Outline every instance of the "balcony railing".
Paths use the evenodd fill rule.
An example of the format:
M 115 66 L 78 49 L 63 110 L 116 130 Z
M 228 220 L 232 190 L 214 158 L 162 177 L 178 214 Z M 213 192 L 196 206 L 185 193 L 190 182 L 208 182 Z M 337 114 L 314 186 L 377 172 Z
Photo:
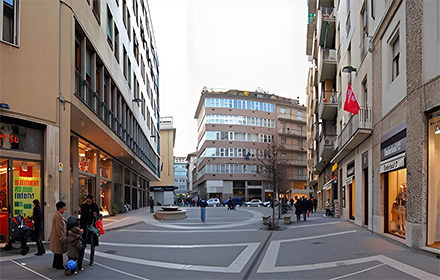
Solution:
M 307 180 L 307 176 L 305 175 L 289 174 L 287 174 L 286 177 L 287 180 L 298 180 L 305 181 Z
M 364 129 L 371 130 L 372 128 L 372 108 L 361 107 L 357 115 L 352 115 L 344 128 L 341 133 L 338 137 L 338 139 L 335 143 L 335 147 L 340 149 L 345 145 L 356 132 L 360 129 Z
M 99 96 L 91 87 L 87 81 L 82 79 L 81 74 L 76 71 L 75 76 L 75 91 L 74 95 L 78 97 L 83 103 L 111 129 L 112 129 L 115 133 L 137 156 L 146 164 L 152 169 L 155 174 L 158 174 L 158 166 L 155 166 L 143 149 L 141 149 L 137 142 L 135 142 L 133 138 L 130 134 L 124 127 L 122 123 L 115 115 L 113 111 L 108 108 L 106 103 L 101 101 Z
M 319 105 L 319 115 L 320 119 L 333 120 L 335 117 L 337 113 L 337 106 L 338 100 L 337 95 L 339 94 L 335 91 L 323 91 L 322 94 Z
M 305 131 L 297 131 L 284 128 L 280 128 L 279 131 L 280 134 L 283 134 L 294 135 L 307 137 L 307 132 Z
M 283 149 L 293 150 L 300 151 L 306 151 L 306 146 L 302 145 L 304 146 L 302 146 L 291 144 L 282 144 Z
M 306 121 L 305 117 L 301 115 L 302 116 L 291 114 L 279 113 L 278 116 L 279 119 L 283 119 L 297 121 L 305 122 Z
M 281 163 L 288 165 L 305 166 L 307 166 L 307 161 L 303 161 L 293 160 L 286 159 L 281 161 L 283 162 Z

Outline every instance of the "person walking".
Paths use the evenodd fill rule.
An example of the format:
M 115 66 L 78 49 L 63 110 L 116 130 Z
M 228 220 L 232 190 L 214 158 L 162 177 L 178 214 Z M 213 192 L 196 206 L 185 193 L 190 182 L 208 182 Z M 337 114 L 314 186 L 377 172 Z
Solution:
M 154 198 L 153 200 L 152 196 L 150 196 L 149 201 L 150 209 L 150 213 L 154 213 Z
M 65 250 L 64 244 L 67 244 L 66 237 L 67 232 L 66 227 L 66 222 L 62 215 L 65 212 L 66 206 L 65 202 L 60 201 L 56 203 L 56 208 L 57 210 L 54 215 L 52 221 L 51 231 L 50 238 L 50 244 L 49 248 L 54 254 L 52 267 L 56 269 L 65 269 L 63 265 L 63 255 L 66 251 Z
M 325 216 L 328 217 L 330 216 L 331 208 L 332 206 L 330 202 L 330 199 L 327 199 L 326 203 L 325 201 L 325 206 L 326 212 Z
M 318 201 L 315 197 L 314 199 L 314 204 L 313 205 L 314 211 L 316 214 L 318 203 Z
M 302 202 L 300 198 L 298 199 L 297 199 L 294 205 L 295 205 L 295 213 L 297 217 L 297 221 L 300 221 L 300 217 L 303 211 L 302 204 Z
M 34 207 L 33 210 L 33 214 L 32 218 L 34 222 L 33 235 L 33 240 L 34 238 L 36 243 L 37 249 L 37 253 L 34 254 L 38 256 L 45 254 L 45 249 L 42 242 L 40 237 L 40 233 L 43 227 L 43 218 L 39 200 L 37 199 L 36 198 L 33 202 Z
M 204 224 L 205 222 L 206 210 L 207 202 L 205 198 L 203 198 L 199 200 L 199 205 L 201 209 L 201 220 Z
M 195 206 L 198 206 L 199 204 L 198 197 L 196 197 L 198 196 L 194 197 L 194 202 Z
M 94 262 L 95 246 L 99 246 L 99 240 L 98 236 L 92 233 L 88 228 L 89 226 L 94 224 L 97 219 L 99 212 L 99 208 L 97 204 L 93 202 L 93 196 L 90 194 L 86 196 L 86 201 L 82 204 L 81 211 L 80 227 L 83 231 L 85 236 L 84 238 L 85 248 L 87 244 L 91 244 L 90 255 L 90 261 L 89 266 L 93 266 Z
M 307 218 L 307 212 L 309 208 L 309 203 L 308 199 L 306 199 L 303 195 L 302 197 L 303 219 L 305 222 Z

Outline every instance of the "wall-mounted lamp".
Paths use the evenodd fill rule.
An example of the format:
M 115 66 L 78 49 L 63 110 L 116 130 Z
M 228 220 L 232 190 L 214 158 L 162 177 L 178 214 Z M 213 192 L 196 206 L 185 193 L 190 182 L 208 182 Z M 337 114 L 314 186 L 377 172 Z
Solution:
M 438 124 L 438 122 L 436 122 L 435 130 L 435 134 L 438 135 L 440 134 L 440 130 Z
M 342 68 L 342 72 L 347 73 L 356 72 L 356 68 L 355 68 L 351 66 L 346 66 Z
M 134 102 L 139 103 L 143 101 L 139 98 L 135 98 L 131 101 Z

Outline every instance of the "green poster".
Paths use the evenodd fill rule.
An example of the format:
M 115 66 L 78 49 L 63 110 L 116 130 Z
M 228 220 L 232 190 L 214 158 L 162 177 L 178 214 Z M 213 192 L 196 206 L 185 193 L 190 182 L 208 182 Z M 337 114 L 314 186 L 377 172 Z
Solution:
M 33 212 L 33 199 L 40 199 L 41 190 L 40 179 L 39 177 L 14 177 L 13 180 L 14 195 L 13 198 L 13 217 L 19 214 L 23 216 L 32 216 Z

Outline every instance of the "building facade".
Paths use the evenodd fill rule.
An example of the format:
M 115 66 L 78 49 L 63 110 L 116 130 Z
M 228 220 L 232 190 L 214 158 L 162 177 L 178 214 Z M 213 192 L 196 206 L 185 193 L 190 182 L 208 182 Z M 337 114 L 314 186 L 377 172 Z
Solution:
M 174 203 L 175 178 L 174 169 L 174 151 L 176 134 L 176 130 L 173 126 L 173 117 L 160 117 L 160 152 L 161 158 L 160 171 L 160 175 L 161 181 L 151 182 L 150 187 L 151 196 L 153 196 L 154 200 L 157 205 L 173 205 Z
M 40 199 L 45 222 L 44 229 L 45 240 L 49 237 L 51 219 L 56 210 L 55 203 L 61 200 L 67 204 L 67 215 L 77 216 L 87 194 L 92 194 L 103 215 L 116 213 L 123 210 L 125 204 L 130 204 L 132 208 L 144 207 L 147 203 L 149 182 L 159 180 L 159 158 L 157 137 L 159 117 L 158 62 L 147 1 L 107 1 L 103 0 L 85 1 L 30 1 L 8 0 L 2 2 L 1 11 L 5 16 L 0 20 L 1 94 L 1 128 L 3 136 L 0 149 L 1 205 L 12 215 L 32 215 L 32 199 Z M 2 217 L 2 240 L 7 238 L 8 220 Z M 45 15 L 35 22 L 35 14 Z
M 174 157 L 174 184 L 175 194 L 185 194 L 185 196 L 188 192 L 187 185 L 187 171 L 186 167 L 187 163 L 185 157 Z
M 309 1 L 308 46 L 307 51 L 314 66 L 310 69 L 308 86 L 309 104 L 318 105 L 322 98 L 316 91 L 316 79 L 327 61 L 321 62 L 313 50 L 321 48 L 328 40 L 325 35 L 334 34 L 336 56 L 333 60 L 337 96 L 336 113 L 332 115 L 337 137 L 330 158 L 330 164 L 324 168 L 325 177 L 319 176 L 317 188 L 325 194 L 331 190 L 328 196 L 333 199 L 338 217 L 350 220 L 373 231 L 400 241 L 417 250 L 423 250 L 440 254 L 440 229 L 438 160 L 434 160 L 438 155 L 440 143 L 440 130 L 438 126 L 440 111 L 439 25 L 440 5 L 439 1 L 412 1 L 408 0 L 382 1 Z M 359 114 L 353 114 L 343 110 L 349 83 L 360 106 Z M 310 111 L 309 118 L 314 118 L 315 123 L 323 123 L 320 107 Z M 311 147 L 311 154 L 318 152 L 316 144 Z M 312 129 L 310 135 L 316 139 L 317 129 Z M 317 164 L 312 164 L 311 173 L 317 169 Z M 335 26 L 334 33 L 330 32 L 334 21 Z
M 253 92 L 230 90 L 225 92 L 203 90 L 195 115 L 198 123 L 198 136 L 196 174 L 193 184 L 199 195 L 205 195 L 209 198 L 216 197 L 222 200 L 232 197 L 240 197 L 244 200 L 257 199 L 264 201 L 271 199 L 273 195 L 273 191 L 263 176 L 259 173 L 261 166 L 259 159 L 264 159 L 267 154 L 268 145 L 274 141 L 284 147 L 280 154 L 288 168 L 288 177 L 283 195 L 290 197 L 295 193 L 302 194 L 309 194 L 306 185 L 306 127 L 305 107 L 298 104 L 298 101 L 261 92 Z

